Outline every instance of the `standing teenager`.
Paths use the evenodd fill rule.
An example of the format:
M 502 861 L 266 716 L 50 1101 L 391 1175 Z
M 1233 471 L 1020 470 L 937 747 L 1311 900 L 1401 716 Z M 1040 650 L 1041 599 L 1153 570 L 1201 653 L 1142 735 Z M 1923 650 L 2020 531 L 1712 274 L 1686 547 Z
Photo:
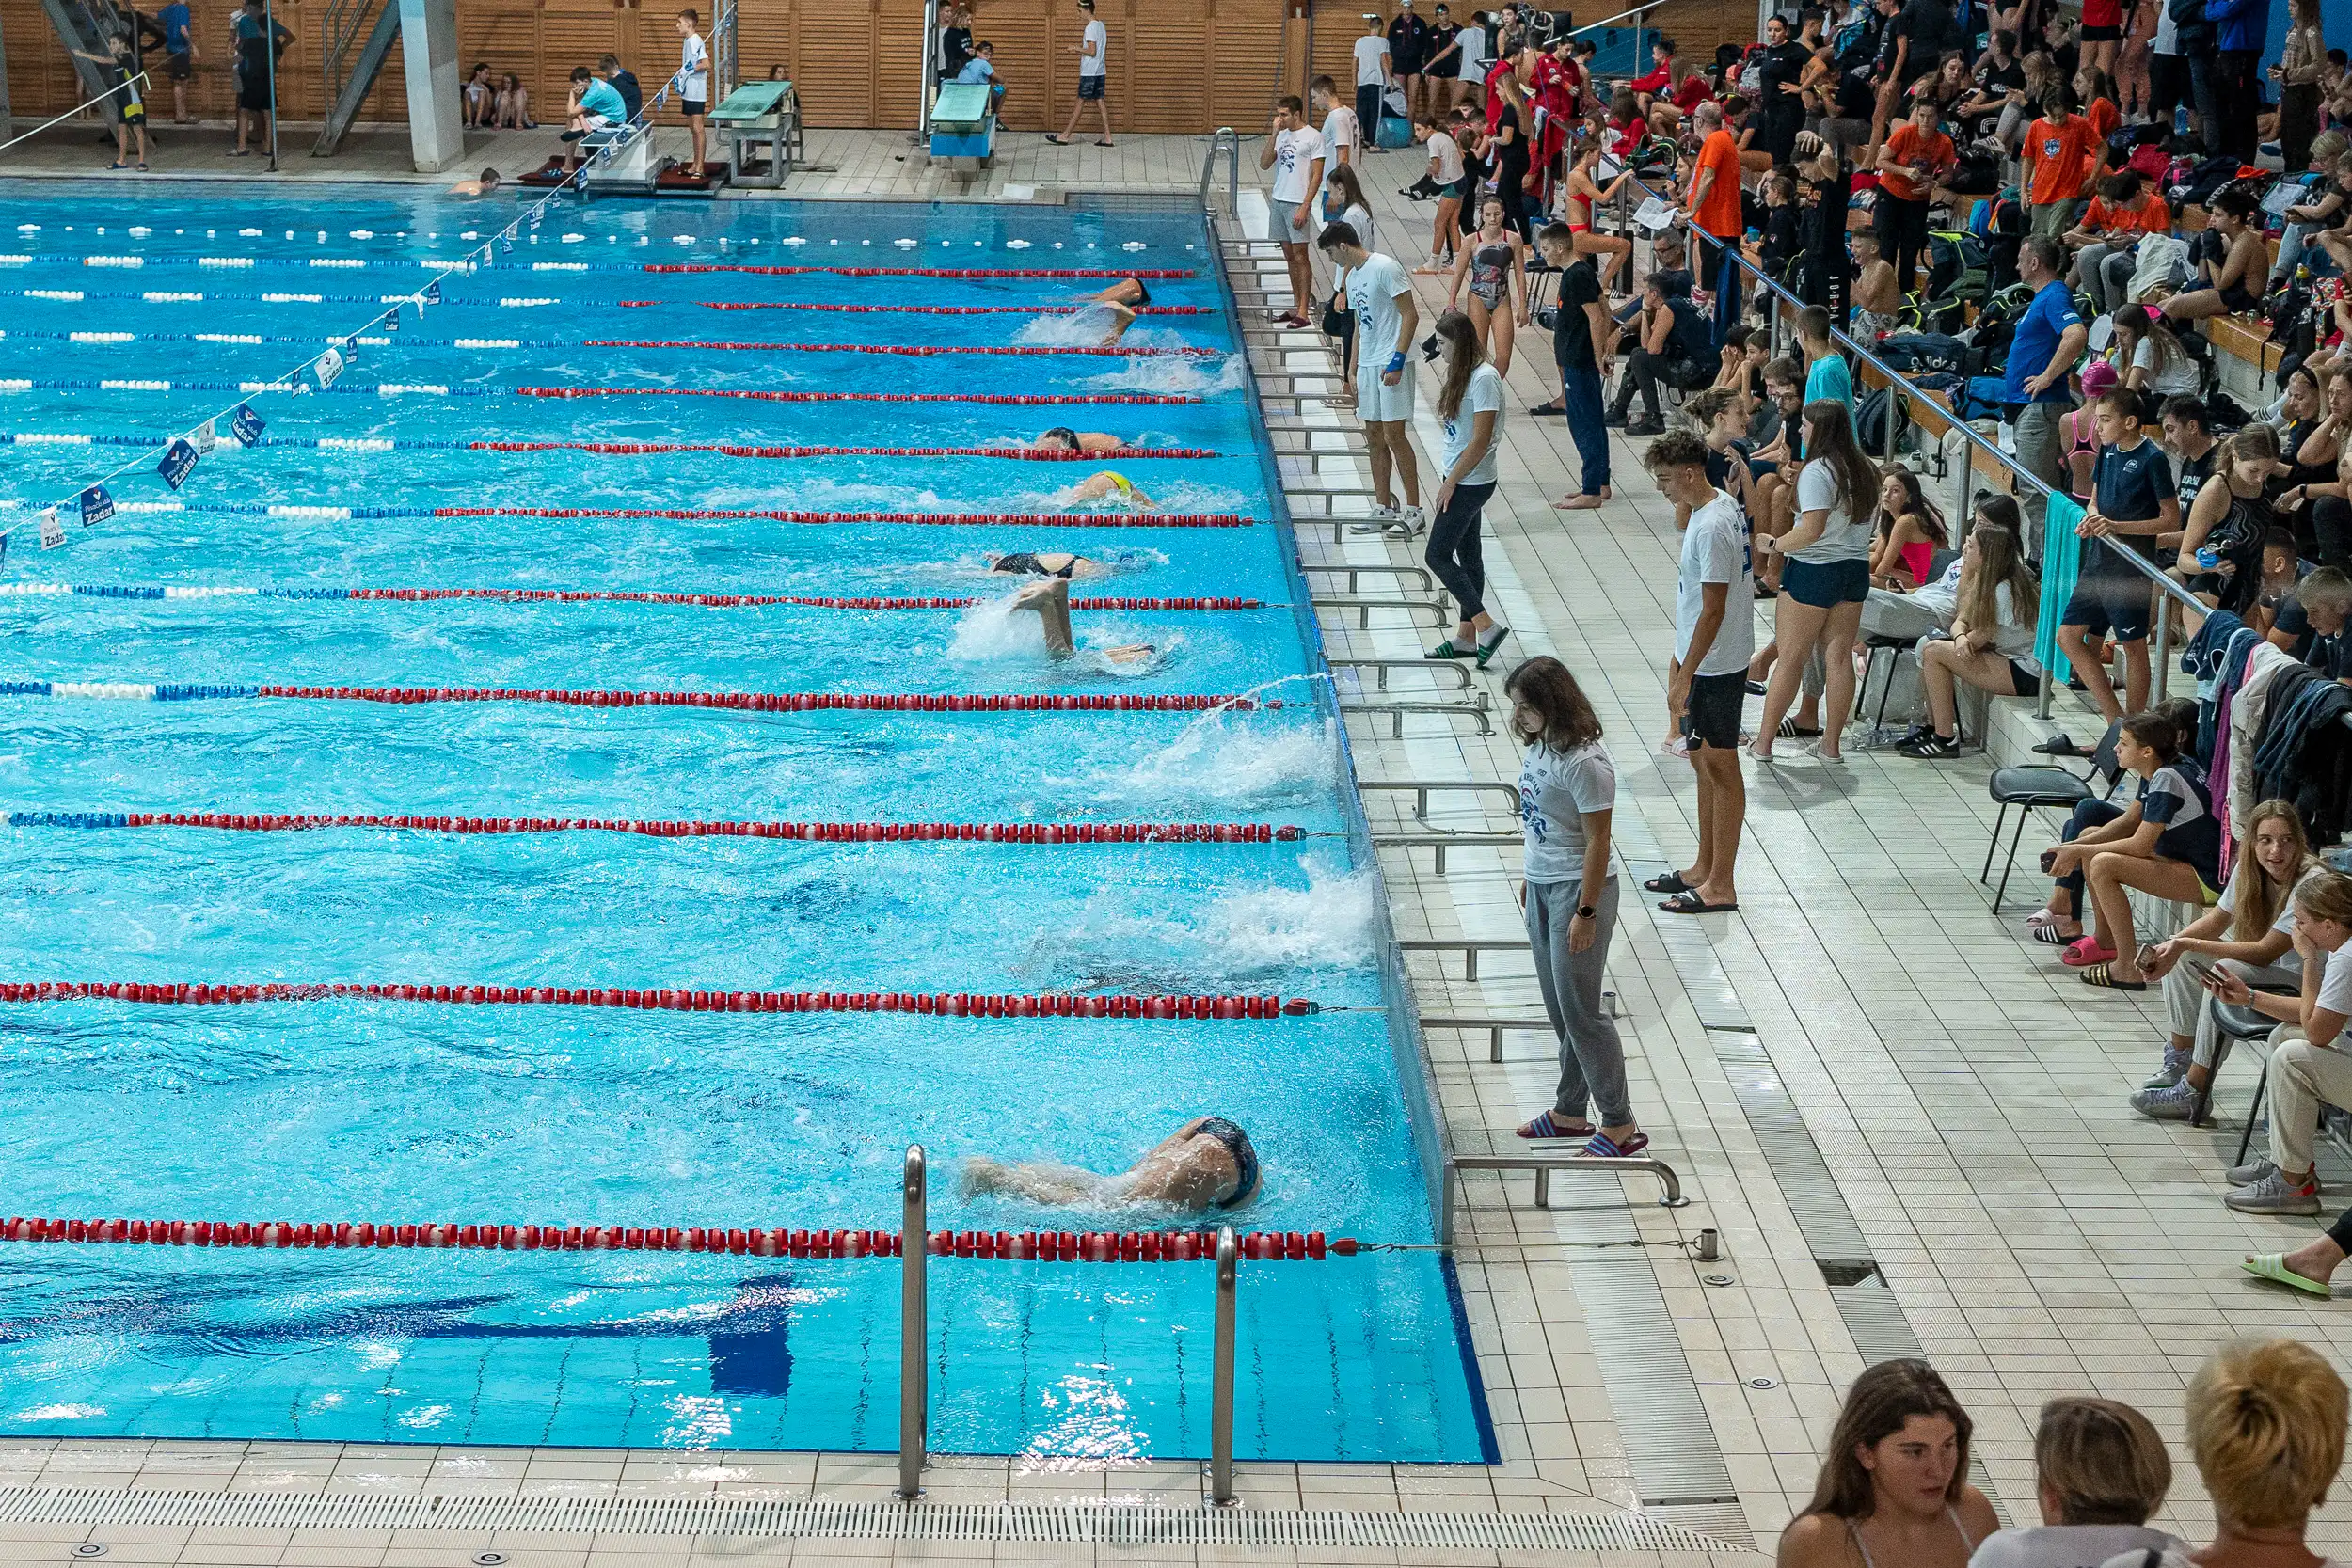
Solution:
M 1333 222 L 1321 231 L 1316 244 L 1332 263 L 1347 271 L 1347 297 L 1358 323 L 1357 403 L 1366 429 L 1375 501 L 1369 521 L 1389 532 L 1408 539 L 1422 531 L 1419 477 L 1407 430 L 1414 409 L 1414 373 L 1411 352 L 1421 318 L 1407 271 L 1393 259 L 1369 251 L 1350 225 Z M 1392 480 L 1402 487 L 1404 505 L 1396 505 Z
M 1561 1070 L 1553 1106 L 1516 1130 L 1525 1139 L 1584 1139 L 1586 1154 L 1611 1158 L 1637 1153 L 1649 1143 L 1633 1119 L 1627 1085 L 1622 1040 L 1603 1001 L 1606 963 L 1618 915 L 1619 889 L 1609 863 L 1617 773 L 1591 704 L 1570 672 L 1555 657 L 1540 655 L 1518 665 L 1506 682 L 1511 731 L 1527 748 L 1518 782 L 1524 842 L 1524 916 L 1548 1016 L 1558 1037 Z M 1587 1119 L 1587 1107 L 1597 1107 L 1598 1124 Z
M 1533 414 L 1564 413 L 1581 469 L 1580 488 L 1553 504 L 1561 510 L 1594 510 L 1611 499 L 1608 438 L 1603 400 L 1603 375 L 1613 356 L 1617 324 L 1607 312 L 1592 257 L 1573 253 L 1574 235 L 1565 224 L 1553 222 L 1539 231 L 1538 246 L 1547 262 L 1559 272 L 1560 281 L 1552 338 L 1563 393 L 1555 408 L 1533 408 Z
M 1482 335 L 1469 318 L 1451 309 L 1438 317 L 1434 332 L 1445 346 L 1445 372 L 1436 402 L 1443 436 L 1434 515 L 1425 554 L 1426 563 L 1457 603 L 1457 626 L 1426 656 L 1438 659 L 1473 658 L 1485 669 L 1510 632 L 1486 610 L 1481 528 L 1483 508 L 1497 485 L 1500 427 L 1503 399 L 1502 375 L 1486 359 Z
M 682 40 L 681 61 L 678 75 L 681 103 L 680 108 L 691 135 L 692 161 L 689 173 L 697 181 L 706 177 L 707 131 L 706 120 L 709 96 L 709 57 L 707 44 L 700 33 L 698 11 L 690 8 L 679 11 L 675 26 Z
M 1696 433 L 1677 430 L 1658 436 L 1644 457 L 1666 499 L 1691 512 L 1680 552 L 1676 613 L 1676 647 L 1668 676 L 1668 708 L 1680 721 L 1689 758 L 1697 778 L 1698 852 L 1691 867 L 1648 879 L 1646 890 L 1669 895 L 1659 907 L 1674 915 L 1727 912 L 1739 908 L 1734 874 L 1745 806 L 1745 789 L 1737 754 L 1747 667 L 1754 652 L 1753 578 L 1745 521 L 1737 500 L 1716 488 L 1707 476 L 1710 450 Z
M 1314 233 L 1311 205 L 1323 179 L 1323 138 L 1307 126 L 1305 105 L 1294 95 L 1278 99 L 1267 141 L 1262 150 L 1261 167 L 1275 170 L 1268 222 L 1270 236 L 1280 245 L 1292 290 L 1293 308 L 1288 315 L 1274 314 L 1275 325 L 1301 329 L 1311 325 L 1306 307 L 1312 288 L 1309 258 L 1310 236 Z
M 1069 51 L 1079 58 L 1078 96 L 1064 132 L 1057 136 L 1050 135 L 1044 139 L 1056 145 L 1065 145 L 1074 138 L 1075 129 L 1089 102 L 1096 105 L 1103 134 L 1095 145 L 1106 148 L 1113 145 L 1106 94 L 1107 75 L 1107 29 L 1096 15 L 1096 0 L 1075 0 L 1085 23 L 1080 42 Z
M 1880 491 L 1879 476 L 1855 437 L 1845 404 L 1825 399 L 1808 403 L 1804 409 L 1803 463 L 1796 479 L 1796 522 L 1785 536 L 1758 535 L 1757 547 L 1785 557 L 1775 623 L 1776 658 L 1752 756 L 1771 762 L 1772 742 L 1796 696 L 1804 667 L 1817 646 L 1822 651 L 1826 673 L 1826 713 L 1816 753 L 1825 762 L 1840 762 L 1842 732 L 1851 707 L 1854 686 L 1852 652 L 1868 590 L 1868 557 L 1872 540 L 1871 507 Z

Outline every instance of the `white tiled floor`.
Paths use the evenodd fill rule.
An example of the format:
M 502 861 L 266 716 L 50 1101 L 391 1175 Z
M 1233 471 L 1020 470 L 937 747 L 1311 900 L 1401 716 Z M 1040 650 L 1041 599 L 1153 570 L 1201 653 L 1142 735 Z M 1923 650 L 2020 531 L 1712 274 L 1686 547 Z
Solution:
M 1931 765 L 1855 752 L 1841 769 L 1795 756 L 1772 768 L 1752 766 L 1740 915 L 1708 918 L 1698 940 L 1728 978 L 1922 1344 L 1975 1413 L 1983 1468 L 2010 1509 L 2029 1505 L 2032 1412 L 2050 1394 L 2089 1390 L 2136 1402 L 2178 1443 L 2180 1392 L 2205 1350 L 2234 1334 L 2293 1333 L 2347 1360 L 2352 1319 L 2257 1288 L 2234 1271 L 2242 1251 L 2294 1243 L 2311 1225 L 2236 1217 L 2219 1205 L 2219 1164 L 2235 1145 L 2251 1073 L 2224 1077 L 2219 1130 L 2145 1123 L 2123 1104 L 2158 1050 L 2159 1003 L 2085 990 L 2018 934 L 2039 890 L 2022 877 L 1999 920 L 1975 879 L 1991 817 L 1981 756 Z M 1553 1215 L 1527 1208 L 1527 1177 L 1470 1179 L 1462 1278 L 1506 1457 L 1495 1468 L 1245 1466 L 1246 1500 L 1260 1507 L 1593 1512 L 1637 1501 L 1618 1427 L 1642 1410 L 1613 1407 L 1576 1296 L 1580 1210 L 1633 1216 L 1755 1539 L 1766 1545 L 1809 1491 L 1820 1441 L 1860 1358 L 1692 1006 L 1693 949 L 1680 966 L 1630 877 L 1612 962 L 1640 1116 L 1696 1201 L 1668 1212 L 1648 1180 L 1561 1182 Z M 1680 856 L 1691 844 L 1689 769 L 1660 755 L 1676 536 L 1629 443 L 1613 442 L 1618 500 L 1596 514 L 1553 512 L 1576 467 L 1563 427 L 1524 414 L 1550 391 L 1540 339 L 1511 372 L 1502 485 L 1486 515 L 1488 570 L 1519 653 L 1556 652 L 1592 691 L 1621 769 L 1618 843 L 1629 857 Z M 781 1454 L 670 1455 L 13 1440 L 0 1445 L 0 1484 L 228 1490 L 669 1491 L 863 1499 L 888 1493 L 888 1460 Z M 0 1559 L 59 1560 L 79 1539 L 103 1539 L 117 1561 L 457 1564 L 492 1544 L 515 1563 L 777 1563 L 850 1557 L 900 1562 L 1534 1560 L 1518 1554 L 1119 1549 L 1069 1546 L 544 1537 L 490 1543 L 443 1532 L 279 1531 L 0 1527 Z M 1000 168 L 970 183 L 925 169 L 895 133 L 818 133 L 794 196 L 1003 196 L 1194 184 L 1201 138 L 1137 138 L 1107 152 L 1009 137 Z M 1484 1038 L 1432 1033 L 1428 1049 L 1457 1148 L 1507 1148 L 1510 1125 L 1547 1103 L 1552 1070 L 1535 1037 L 1519 1036 L 1489 1065 Z M 1516 851 L 1455 850 L 1441 879 L 1422 849 L 1387 857 L 1398 934 L 1514 938 Z M 1031 1477 L 993 1460 L 944 1462 L 933 1486 L 961 1499 L 1189 1500 L 1201 1483 L 1195 1465 Z M 1357 767 L 1365 777 L 1516 778 L 1515 748 L 1440 719 L 1417 718 L 1400 743 L 1354 724 Z M 1417 958 L 1415 989 L 1423 1013 L 1534 1013 L 1538 1001 L 1521 960 L 1496 961 L 1474 985 Z M 1333 654 L 1411 657 L 1432 634 L 1379 611 L 1369 633 L 1325 619 Z M 1419 170 L 1388 154 L 1366 180 L 1387 235 L 1425 230 L 1428 210 L 1386 195 Z M 1301 526 L 1307 561 L 1406 562 L 1391 546 Z M 2180 1481 L 2162 1521 L 2194 1540 L 2211 1527 L 2193 1472 L 2178 1453 Z M 394 174 L 398 144 L 385 142 L 361 164 L 300 159 L 302 175 Z M 1702 1269 L 1665 1243 L 1717 1228 L 1726 1257 Z M 1658 1554 L 1553 1554 L 1542 1560 L 1629 1568 Z M 2321 1515 L 2314 1546 L 2352 1544 L 2341 1509 Z M 1470 827 L 1482 809 L 1440 800 L 1435 821 Z M 80 144 L 37 154 L 56 172 L 80 166 Z M 1373 799 L 1375 823 L 1394 820 L 1395 800 Z M 1501 669 L 1479 678 L 1500 704 Z M 1313 361 L 1304 334 L 1281 346 Z

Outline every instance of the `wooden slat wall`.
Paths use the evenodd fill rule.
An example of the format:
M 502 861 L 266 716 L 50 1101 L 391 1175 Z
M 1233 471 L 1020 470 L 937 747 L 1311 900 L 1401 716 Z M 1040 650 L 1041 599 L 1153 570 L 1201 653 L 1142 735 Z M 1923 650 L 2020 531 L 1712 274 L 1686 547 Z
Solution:
M 1099 0 L 1110 37 L 1112 124 L 1120 133 L 1200 133 L 1228 123 L 1253 135 L 1263 128 L 1275 90 L 1302 93 L 1311 72 L 1329 72 L 1344 93 L 1354 82 L 1350 49 L 1366 8 L 1391 15 L 1395 0 L 1323 3 L 1312 22 L 1312 71 L 1306 68 L 1308 21 L 1282 18 L 1288 0 Z M 923 48 L 921 0 L 741 0 L 738 33 L 740 73 L 758 80 L 779 63 L 798 85 L 806 122 L 818 127 L 913 126 Z M 531 86 L 539 120 L 561 118 L 571 68 L 613 51 L 653 92 L 676 69 L 675 7 L 662 0 L 642 7 L 626 0 L 457 0 L 462 71 L 485 60 L 496 75 L 513 70 Z M 1001 115 L 1010 131 L 1059 130 L 1074 103 L 1081 15 L 1070 0 L 977 0 L 975 34 L 996 44 L 996 67 L 1008 89 Z M 20 118 L 57 114 L 78 103 L 77 79 L 38 0 L 0 0 L 13 110 Z M 300 36 L 280 63 L 280 99 L 289 120 L 314 120 L 322 112 L 317 29 L 325 0 L 275 0 L 276 15 Z M 234 105 L 228 29 L 235 0 L 191 0 L 200 56 L 189 95 L 192 113 L 226 120 Z M 1753 0 L 1671 0 L 1652 15 L 1692 53 L 1709 54 L 1718 42 L 1753 40 Z M 395 123 L 405 117 L 401 55 L 397 49 L 359 118 Z M 159 84 L 157 120 L 169 118 L 169 91 Z M 698 0 L 707 25 L 712 0 Z

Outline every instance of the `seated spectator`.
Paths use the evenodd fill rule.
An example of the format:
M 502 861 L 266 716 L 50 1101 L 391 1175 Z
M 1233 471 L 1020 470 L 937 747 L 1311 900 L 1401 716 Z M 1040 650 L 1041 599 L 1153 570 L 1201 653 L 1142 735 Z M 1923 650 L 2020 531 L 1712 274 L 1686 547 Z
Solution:
M 1961 585 L 1967 564 L 1964 546 L 1933 581 L 1911 592 L 1874 586 L 1865 605 L 1862 629 L 1867 636 L 1921 639 L 1949 632 L 1957 615 Z M 1978 497 L 1974 527 L 1998 526 L 2022 538 L 2021 512 L 2012 497 L 1988 493 Z
M 2186 1549 L 2178 1539 L 2145 1527 L 2169 1489 L 2172 1468 L 2163 1439 L 2147 1418 L 2127 1403 L 2074 1395 L 2049 1401 L 2040 1409 L 2033 1451 L 2042 1526 L 1997 1530 L 1978 1548 L 1969 1568 L 2090 1568 L 2122 1554 Z
M 2343 138 L 2343 133 L 2330 131 L 2314 142 L 2314 161 L 2329 171 L 2329 178 L 2313 188 L 2309 199 L 2286 207 L 2281 214 L 2283 224 L 2279 252 L 2265 288 L 2265 293 L 2276 293 L 2294 279 L 2297 267 L 2307 260 L 2307 246 L 2325 230 L 2344 218 L 2347 198 L 2352 198 L 2352 149 L 2342 143 L 2328 149 L 2330 138 Z M 2332 270 L 2333 261 L 2326 261 L 2326 269 Z
M 2262 547 L 2274 521 L 2273 509 L 2265 496 L 2265 483 L 2276 467 L 2279 453 L 2276 438 L 2268 427 L 2255 423 L 2220 444 L 2217 470 L 2200 486 L 2185 517 L 2178 562 L 2169 570 L 2208 604 L 2243 617 L 2259 589 Z
M 1934 551 L 1949 547 L 1948 531 L 1940 511 L 1926 498 L 1917 475 L 1902 464 L 1892 464 L 1883 467 L 1869 567 L 1871 584 L 1907 592 L 1915 590 L 1928 580 Z
M 1992 1505 L 1968 1480 L 1972 1422 L 1943 1380 L 1924 1360 L 1899 1359 L 1874 1364 L 1854 1380 L 1832 1432 L 1811 1501 L 1781 1534 L 1776 1556 L 1776 1568 L 1850 1568 L 1859 1561 L 1901 1568 L 1965 1568 L 1974 1550 L 1999 1527 Z
M 642 87 L 633 72 L 626 69 L 616 55 L 607 54 L 600 58 L 596 72 L 621 96 L 625 122 L 634 122 L 643 110 L 644 97 Z
M 491 128 L 495 114 L 496 88 L 491 79 L 490 68 L 486 62 L 478 62 L 463 88 L 463 125 L 468 128 Z
M 2127 387 L 2156 400 L 2179 396 L 2195 397 L 2201 387 L 2200 368 L 2182 344 L 2160 308 L 2131 303 L 2102 308 L 2113 310 L 2113 336 L 2106 358 Z M 2085 250 L 2086 257 L 2102 248 L 2095 244 Z
M 2202 1552 L 2166 1551 L 2160 1568 L 2189 1568 L 2189 1564 L 2279 1564 L 2328 1568 L 2328 1562 L 2302 1546 L 2310 1514 L 2324 1502 L 2344 1460 L 2349 1400 L 2344 1383 L 2322 1354 L 2290 1339 L 2241 1341 L 2216 1352 L 2193 1378 L 2185 1401 L 2185 1434 L 2192 1458 L 2214 1505 L 2216 1536 Z
M 571 90 L 567 109 L 567 128 L 561 135 L 566 146 L 565 172 L 576 169 L 580 160 L 580 140 L 595 132 L 624 123 L 627 119 L 624 102 L 618 90 L 607 81 L 597 79 L 586 66 L 580 66 L 570 72 Z
M 2320 1212 L 2312 1143 L 2322 1104 L 2352 1105 L 2352 1053 L 2344 1050 L 2346 1017 L 2352 1017 L 2352 959 L 2338 956 L 2352 933 L 2352 878 L 2329 870 L 2307 879 L 2296 892 L 2293 943 L 2300 962 L 2299 991 L 2289 997 L 2256 991 L 2236 974 L 2218 970 L 2209 983 L 2217 998 L 2280 1021 L 2270 1037 L 2268 1157 L 2230 1170 L 2227 1206 L 2242 1212 L 2310 1216 Z
M 530 94 L 517 74 L 509 71 L 501 77 L 496 99 L 495 115 L 495 129 L 534 129 L 537 123 L 529 117 Z
M 2259 594 L 2245 615 L 2246 625 L 2266 639 L 2276 627 L 2278 612 L 2282 603 L 2291 599 L 2307 570 L 2299 559 L 2292 531 L 2275 524 L 2264 540 Z
M 2352 405 L 2352 372 L 2332 376 L 2328 394 L 2329 420 L 2305 442 L 2296 460 L 2309 470 L 2310 460 L 2334 447 L 2334 476 L 2294 485 L 2280 496 L 2279 511 L 2303 514 L 2297 538 L 2307 535 L 2321 565 L 2352 569 L 2352 417 L 2339 421 L 2333 413 L 2339 402 Z
M 2219 831 L 2201 767 L 2184 753 L 2185 728 L 2193 735 L 2195 704 L 2188 703 L 2185 719 L 2169 705 L 2124 718 L 2116 746 L 2119 765 L 2140 780 L 2137 796 L 2126 808 L 2095 798 L 2077 804 L 2061 841 L 2042 856 L 2056 882 L 2050 902 L 2026 923 L 2036 941 L 2065 945 L 2062 962 L 2080 971 L 2085 985 L 2135 991 L 2147 990 L 2126 890 L 2137 889 L 2159 898 L 2203 904 L 2218 881 Z M 2092 906 L 2093 928 L 2086 934 L 2078 921 L 2087 888 Z
M 2090 297 L 2093 314 L 2105 314 L 2129 303 L 2129 285 L 2136 264 L 2138 241 L 2149 234 L 2169 234 L 2173 227 L 2170 211 L 2137 170 L 2126 168 L 2100 177 L 2094 197 L 2081 221 L 2062 236 L 2064 243 L 2078 251 L 2073 280 Z
M 2143 957 L 2143 972 L 2162 982 L 2171 1030 L 2159 1070 L 2129 1101 L 2135 1110 L 2154 1119 L 2204 1120 L 2212 1084 L 2227 1044 L 2215 1028 L 2210 974 L 2223 967 L 2255 987 L 2299 986 L 2301 958 L 2293 949 L 2294 895 L 2322 866 L 2311 850 L 2301 818 L 2290 802 L 2273 800 L 2257 805 L 2248 818 L 2247 842 L 2219 902 L 2168 940 L 2150 945 Z
M 1004 89 L 997 81 L 993 63 L 993 41 L 981 40 L 974 45 L 972 55 L 960 69 L 954 79 L 959 84 L 988 84 L 1000 95 Z
M 1904 329 L 1905 298 L 1892 263 L 1884 259 L 1877 231 L 1864 229 L 1851 234 L 1851 247 L 1856 271 L 1852 295 L 1853 309 L 1849 322 L 1852 337 L 1865 341 Z
M 2013 105 L 2022 105 L 2026 79 L 2015 32 L 1997 28 L 1990 34 L 1989 46 L 1975 66 L 1972 89 L 1948 109 L 1960 135 L 1971 142 L 1994 135 L 2006 111 Z
M 2258 290 L 2268 272 L 2267 254 L 2260 227 L 2253 222 L 2259 198 L 2243 184 L 2225 186 L 2210 202 L 2211 226 L 2199 236 L 2198 283 L 2165 302 L 2164 314 L 2174 323 L 2251 311 L 2261 304 Z
M 1933 638 L 1919 646 L 1919 664 L 1930 710 L 1930 728 L 1901 744 L 1902 754 L 1931 760 L 1958 755 L 1963 740 L 1958 724 L 1957 688 L 1961 681 L 1995 696 L 2028 696 L 2038 691 L 2042 670 L 2033 656 L 2040 588 L 2014 526 L 1989 520 L 1981 508 L 1977 525 L 1969 531 L 1961 554 L 1958 594 L 1947 637 Z
M 1620 376 L 1617 392 L 1604 422 L 1623 428 L 1629 436 L 1662 435 L 1664 426 L 1659 388 L 1661 383 L 1689 391 L 1706 386 L 1714 376 L 1717 361 L 1711 326 L 1691 300 L 1688 274 L 1655 270 L 1644 283 L 1634 347 Z M 1628 417 L 1637 390 L 1645 406 L 1642 421 L 1628 424 Z
M 2352 577 L 2337 567 L 2323 566 L 2311 572 L 2279 598 L 2267 640 L 2329 679 L 2352 680 L 2352 639 L 2344 635 L 2347 620 L 2352 618 Z

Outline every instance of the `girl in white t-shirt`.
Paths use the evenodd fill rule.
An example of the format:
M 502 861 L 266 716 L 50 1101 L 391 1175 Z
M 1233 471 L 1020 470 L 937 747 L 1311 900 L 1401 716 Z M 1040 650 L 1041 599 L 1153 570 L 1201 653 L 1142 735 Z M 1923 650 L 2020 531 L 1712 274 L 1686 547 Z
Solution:
M 1754 545 L 1759 554 L 1779 553 L 1784 562 L 1775 619 L 1776 658 L 1751 756 L 1771 762 L 1772 742 L 1796 698 L 1805 663 L 1817 644 L 1822 649 L 1827 673 L 1823 733 L 1813 748 L 1822 762 L 1841 763 L 1840 736 L 1853 702 L 1854 670 L 1851 655 L 1867 593 L 1871 539 L 1870 510 L 1880 489 L 1880 476 L 1856 439 L 1847 406 L 1833 398 L 1805 404 L 1802 413 L 1805 460 L 1796 478 L 1797 522 L 1781 537 L 1758 532 Z
M 1443 436 L 1438 490 L 1425 556 L 1426 562 L 1457 603 L 1457 627 L 1427 655 L 1434 659 L 1473 658 L 1486 668 L 1510 631 L 1495 622 L 1484 605 L 1485 576 L 1480 534 L 1483 508 L 1497 485 L 1503 381 L 1486 358 L 1482 336 L 1467 315 L 1450 309 L 1439 316 L 1434 330 L 1446 348 L 1446 370 L 1436 401 Z
M 1443 275 L 1453 270 L 1460 230 L 1459 218 L 1462 201 L 1470 182 L 1460 144 L 1428 114 L 1416 118 L 1412 134 L 1428 154 L 1426 177 L 1438 193 L 1430 258 L 1426 265 L 1414 269 L 1420 275 Z

